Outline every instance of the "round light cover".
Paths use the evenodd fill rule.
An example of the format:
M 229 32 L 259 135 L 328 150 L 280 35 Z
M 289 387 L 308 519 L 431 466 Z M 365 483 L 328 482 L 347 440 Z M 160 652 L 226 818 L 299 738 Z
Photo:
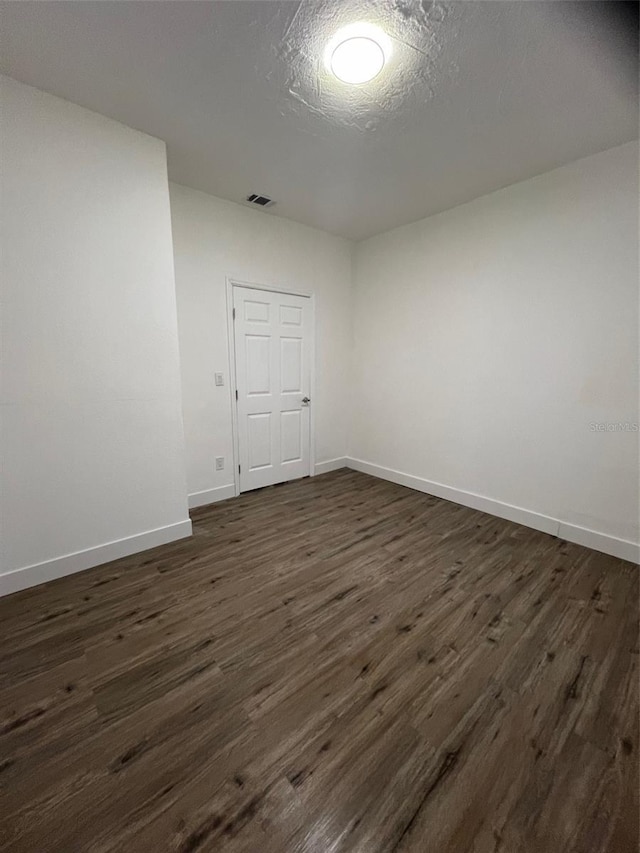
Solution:
M 390 55 L 391 50 L 390 39 L 383 31 L 374 25 L 364 22 L 348 25 L 337 32 L 327 45 L 325 52 L 325 67 L 341 82 L 353 85 L 359 85 L 370 81 L 380 73 Z
M 343 82 L 355 85 L 365 83 L 377 76 L 384 66 L 385 58 L 384 53 L 380 45 L 371 38 L 359 36 L 349 38 L 337 45 L 333 51 L 331 59 L 331 70 L 336 77 Z

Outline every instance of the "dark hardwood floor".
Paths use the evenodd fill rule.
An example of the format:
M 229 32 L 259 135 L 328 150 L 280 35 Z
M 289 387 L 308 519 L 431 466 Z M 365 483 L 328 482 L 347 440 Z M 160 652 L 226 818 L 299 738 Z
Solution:
M 253 493 L 193 512 L 195 536 L 0 600 L 0 848 L 9 851 L 83 853 L 87 851 L 250 851 L 257 853 L 407 853 L 585 853 L 638 851 L 638 570 L 635 566 L 502 520 L 354 472 L 346 470 Z

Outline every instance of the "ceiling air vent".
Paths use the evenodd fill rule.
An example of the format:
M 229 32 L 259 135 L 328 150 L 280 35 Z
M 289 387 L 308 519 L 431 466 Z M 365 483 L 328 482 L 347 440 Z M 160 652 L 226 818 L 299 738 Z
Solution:
M 258 194 L 253 193 L 247 196 L 245 200 L 249 203 L 262 207 L 269 207 L 275 204 L 273 200 L 265 196 Z

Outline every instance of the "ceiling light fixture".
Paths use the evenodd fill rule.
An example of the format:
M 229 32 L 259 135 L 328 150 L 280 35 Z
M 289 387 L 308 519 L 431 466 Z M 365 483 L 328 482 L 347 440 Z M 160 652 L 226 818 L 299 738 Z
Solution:
M 329 41 L 325 53 L 325 66 L 343 83 L 358 85 L 371 81 L 380 73 L 391 53 L 390 40 L 384 32 L 374 25 L 365 23 L 356 23 L 343 28 Z

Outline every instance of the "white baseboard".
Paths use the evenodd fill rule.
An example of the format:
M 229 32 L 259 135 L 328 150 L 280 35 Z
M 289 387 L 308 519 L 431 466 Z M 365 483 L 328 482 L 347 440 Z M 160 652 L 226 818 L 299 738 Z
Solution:
M 615 537 L 590 529 L 560 521 L 557 536 L 562 539 L 629 561 L 636 564 L 640 564 L 640 545 L 631 541 Z
M 110 542 L 95 547 L 15 570 L 0 576 L 0 596 L 4 596 L 33 586 L 90 568 L 161 545 L 190 536 L 192 532 L 191 520 L 187 519 L 176 523 Z
M 188 495 L 188 507 L 192 509 L 230 498 L 235 497 L 235 485 L 231 484 L 193 493 Z
M 341 457 L 321 462 L 315 464 L 314 469 L 314 474 L 316 475 L 330 472 L 341 468 L 348 467 L 348 460 L 344 457 Z
M 635 563 L 640 563 L 640 545 L 589 529 L 566 523 L 558 519 L 480 495 L 421 478 L 358 459 L 347 457 L 346 462 L 347 466 L 355 470 L 386 480 L 496 516 L 549 534 L 586 547 Z

